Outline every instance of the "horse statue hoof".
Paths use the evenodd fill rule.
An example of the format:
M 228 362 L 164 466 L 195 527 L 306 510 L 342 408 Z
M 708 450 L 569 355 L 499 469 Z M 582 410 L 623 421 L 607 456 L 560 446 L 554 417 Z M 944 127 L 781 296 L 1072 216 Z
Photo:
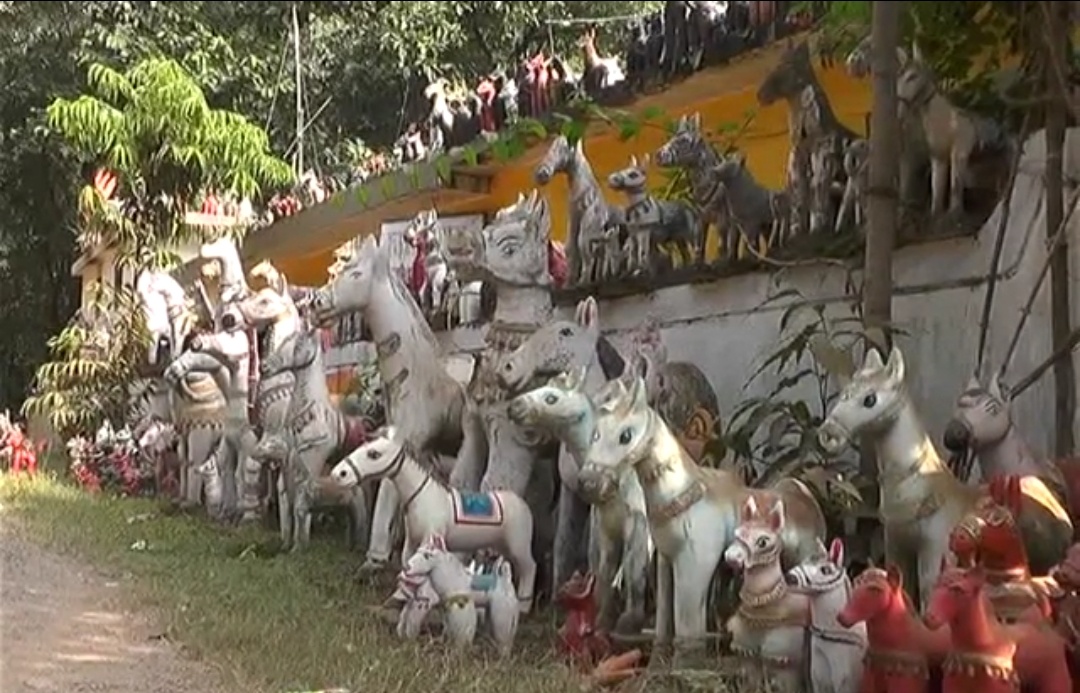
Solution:
M 380 573 L 386 570 L 388 566 L 388 561 L 368 557 L 360 567 L 357 572 L 357 579 L 362 580 Z
M 619 616 L 614 628 L 614 632 L 620 635 L 629 636 L 639 635 L 644 628 L 646 621 L 645 614 L 639 611 L 626 611 Z

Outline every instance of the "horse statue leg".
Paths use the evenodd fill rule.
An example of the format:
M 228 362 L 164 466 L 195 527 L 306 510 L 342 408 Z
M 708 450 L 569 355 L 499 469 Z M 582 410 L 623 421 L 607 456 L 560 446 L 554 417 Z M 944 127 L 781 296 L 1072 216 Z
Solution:
M 393 481 L 384 479 L 379 482 L 366 559 L 360 569 L 362 575 L 380 571 L 385 568 L 390 559 L 392 540 L 392 526 L 400 505 L 398 493 Z M 403 555 L 402 560 L 406 561 L 408 557 Z
M 621 634 L 634 635 L 641 633 L 646 621 L 646 595 L 648 580 L 648 569 L 651 551 L 650 546 L 651 541 L 646 516 L 631 512 L 624 520 L 621 565 L 623 577 L 623 589 L 625 593 L 625 607 L 615 626 L 615 631 Z

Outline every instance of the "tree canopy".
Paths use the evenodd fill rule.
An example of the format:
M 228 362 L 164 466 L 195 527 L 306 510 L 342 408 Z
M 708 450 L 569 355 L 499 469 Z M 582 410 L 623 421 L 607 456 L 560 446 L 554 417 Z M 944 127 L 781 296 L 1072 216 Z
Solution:
M 279 179 L 280 168 L 267 157 L 248 159 L 237 178 L 231 164 L 248 153 L 198 146 L 205 160 L 192 160 L 194 141 L 171 132 L 169 151 L 156 153 L 140 137 L 147 116 L 169 117 L 184 103 L 223 124 L 250 126 L 233 132 L 239 140 L 259 145 L 252 151 L 287 157 L 296 139 L 290 27 L 293 6 L 297 6 L 301 28 L 302 72 L 309 119 L 304 136 L 308 157 L 324 168 L 352 161 L 358 144 L 386 145 L 398 135 L 404 118 L 418 117 L 423 106 L 421 83 L 430 76 L 471 77 L 511 61 L 514 54 L 549 46 L 565 55 L 575 54 L 576 29 L 548 25 L 546 20 L 631 15 L 663 5 L 658 2 L 255 2 L 241 3 L 79 2 L 0 2 L 0 26 L 7 40 L 0 47 L 0 76 L 7 88 L 0 97 L 0 220 L 0 296 L 17 298 L 0 304 L 0 407 L 16 407 L 28 391 L 35 368 L 47 359 L 46 341 L 68 322 L 76 306 L 76 286 L 70 275 L 78 235 L 89 228 L 79 216 L 81 193 L 101 163 L 118 169 L 122 196 L 130 189 L 170 189 L 185 199 L 206 184 L 244 192 Z M 175 227 L 176 215 L 156 204 L 138 217 L 157 239 L 184 231 Z M 153 80 L 166 80 L 186 101 L 129 102 L 124 91 L 148 94 Z M 117 218 L 99 220 L 121 240 L 132 241 L 140 236 Z M 94 198 L 82 195 L 82 211 L 108 212 L 86 207 Z M 89 118 L 98 125 L 75 125 L 79 118 Z

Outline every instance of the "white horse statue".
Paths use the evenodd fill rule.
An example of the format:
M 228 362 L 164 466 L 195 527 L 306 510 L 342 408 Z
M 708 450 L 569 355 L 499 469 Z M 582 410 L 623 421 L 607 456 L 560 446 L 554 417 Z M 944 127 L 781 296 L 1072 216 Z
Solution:
M 484 549 L 494 549 L 507 556 L 513 565 L 517 580 L 517 593 L 523 611 L 528 612 L 531 606 L 536 575 L 536 563 L 532 556 L 533 518 L 528 506 L 520 497 L 510 491 L 476 492 L 461 491 L 448 487 L 420 465 L 405 443 L 401 441 L 394 427 L 387 427 L 332 468 L 331 476 L 342 487 L 350 488 L 372 479 L 387 479 L 393 482 L 403 503 L 406 524 L 405 557 L 411 556 L 414 547 L 436 535 L 444 536 L 446 545 L 454 552 L 468 552 Z
M 692 662 L 705 653 L 707 601 L 713 577 L 726 548 L 732 543 L 744 500 L 756 491 L 746 488 L 734 472 L 700 467 L 688 454 L 659 415 L 648 405 L 645 381 L 639 376 L 628 389 L 623 380 L 615 380 L 598 399 L 599 412 L 594 438 L 578 480 L 582 488 L 593 497 L 608 497 L 626 469 L 634 469 L 643 488 L 650 530 L 657 554 L 657 596 L 656 639 L 662 644 L 675 643 L 677 656 Z M 795 565 L 817 555 L 826 527 L 820 507 L 807 487 L 795 479 L 781 479 L 768 493 L 783 500 L 785 528 L 781 535 L 781 548 L 787 566 Z
M 512 577 L 511 565 L 502 558 L 496 560 L 493 575 L 475 575 L 449 550 L 443 536 L 436 534 L 428 538 L 409 559 L 400 578 L 404 583 L 420 585 L 428 581 L 444 611 L 446 633 L 454 644 L 463 646 L 471 644 L 475 636 L 481 608 L 486 616 L 489 631 L 501 656 L 510 655 L 517 629 L 520 611 Z M 494 578 L 489 583 L 487 577 Z
M 862 681 L 864 657 L 868 646 L 868 637 L 865 623 L 859 623 L 850 628 L 840 626 L 838 616 L 850 599 L 852 592 L 852 582 L 845 569 L 843 541 L 836 537 L 830 545 L 827 553 L 816 559 L 794 567 L 787 574 L 788 580 L 809 596 L 810 679 L 814 693 L 858 693 Z

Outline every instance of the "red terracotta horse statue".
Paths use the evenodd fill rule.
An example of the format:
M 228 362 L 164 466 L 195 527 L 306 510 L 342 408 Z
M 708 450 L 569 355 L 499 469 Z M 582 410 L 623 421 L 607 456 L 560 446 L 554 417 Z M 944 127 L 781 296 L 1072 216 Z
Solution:
M 986 576 L 982 567 L 962 568 L 945 566 L 933 590 L 924 619 L 929 628 L 938 629 L 948 626 L 951 637 L 951 647 L 943 667 L 943 693 L 1018 693 L 1022 682 L 1026 689 L 1039 693 L 1072 693 L 1072 682 L 1067 663 L 1065 642 L 1052 628 L 1024 622 L 1013 624 L 1002 623 L 996 615 L 986 592 Z
M 895 566 L 889 566 L 887 570 L 874 567 L 867 568 L 854 581 L 852 593 L 847 604 L 836 617 L 841 626 L 850 627 L 859 622 L 866 622 L 868 645 L 860 693 L 926 693 L 933 690 L 931 674 L 937 674 L 950 646 L 949 630 L 930 631 L 918 617 L 911 601 L 903 587 L 901 571 Z
M 607 635 L 597 629 L 597 607 L 595 593 L 595 576 L 590 573 L 586 575 L 576 571 L 568 581 L 561 586 L 556 595 L 555 602 L 567 612 L 566 620 L 558 632 L 560 652 L 569 658 L 584 669 L 590 670 L 599 662 L 608 656 L 613 649 Z
M 986 581 L 986 592 L 998 617 L 1008 623 L 1024 620 L 1034 623 L 1040 623 L 1053 618 L 1052 606 L 1044 583 L 1038 583 L 1032 578 L 1026 550 L 1016 522 L 1023 503 L 1022 478 L 1016 475 L 996 476 L 989 484 L 989 495 L 980 500 L 976 507 L 956 525 L 949 537 L 949 547 L 961 568 L 981 567 Z
M 1080 693 L 1080 543 L 1070 548 L 1065 558 L 1051 573 L 1051 577 L 1058 590 L 1054 603 L 1056 631 L 1066 640 L 1070 656 L 1069 662 L 1074 681 L 1074 693 Z

